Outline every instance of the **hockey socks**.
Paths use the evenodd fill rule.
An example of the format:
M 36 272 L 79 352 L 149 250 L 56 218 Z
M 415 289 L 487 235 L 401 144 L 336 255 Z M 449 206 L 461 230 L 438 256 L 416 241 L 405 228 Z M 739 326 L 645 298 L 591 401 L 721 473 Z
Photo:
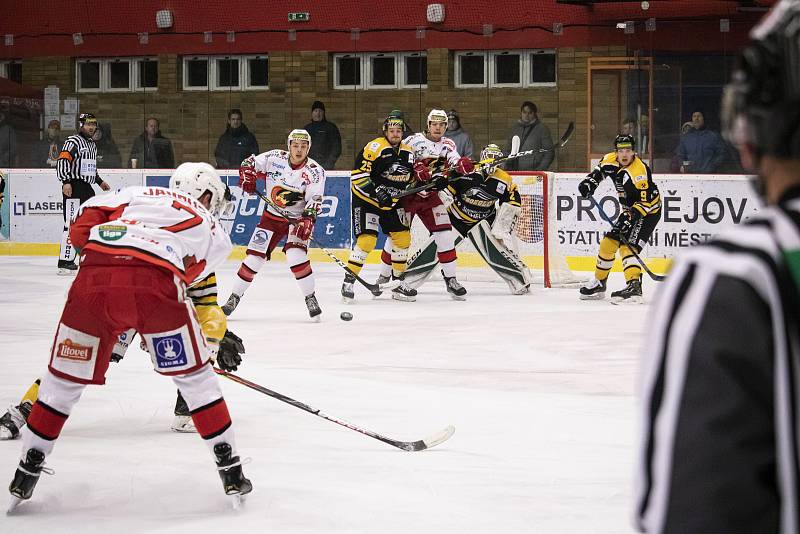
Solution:
M 315 282 L 312 269 L 305 248 L 293 247 L 285 250 L 287 261 L 304 297 L 307 297 L 313 294 L 315 289 Z
M 601 242 L 596 264 L 595 277 L 598 280 L 604 280 L 609 277 L 609 273 L 613 265 L 616 253 L 621 243 L 608 237 L 604 237 Z
M 249 287 L 258 272 L 266 262 L 266 258 L 262 256 L 248 253 L 239 268 L 236 279 L 231 292 L 241 297 Z

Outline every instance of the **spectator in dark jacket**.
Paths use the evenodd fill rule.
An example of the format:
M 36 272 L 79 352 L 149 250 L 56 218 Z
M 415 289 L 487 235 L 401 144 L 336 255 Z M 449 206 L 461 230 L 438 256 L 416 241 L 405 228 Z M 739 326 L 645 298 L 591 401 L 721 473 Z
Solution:
M 448 113 L 448 125 L 444 136 L 450 139 L 455 143 L 457 152 L 460 156 L 472 158 L 474 150 L 470 136 L 464 131 L 460 123 L 460 118 L 456 110 L 451 109 Z
M 228 125 L 225 131 L 219 138 L 215 151 L 215 155 L 217 168 L 226 169 L 230 169 L 239 168 L 242 161 L 251 155 L 255 154 L 259 154 L 259 147 L 255 137 L 243 122 L 243 115 L 241 110 L 235 108 L 228 111 Z
M 16 132 L 12 126 L 6 120 L 7 114 L 4 110 L 0 110 L 0 167 L 15 167 L 19 165 L 19 158 Z
M 311 147 L 308 156 L 318 162 L 324 169 L 329 170 L 334 169 L 336 161 L 339 157 L 341 153 L 341 138 L 339 130 L 335 124 L 326 120 L 325 113 L 325 105 L 320 101 L 315 101 L 312 105 L 312 121 L 303 127 L 310 133 L 312 140 Z
M 681 162 L 680 173 L 712 173 L 716 171 L 728 154 L 728 149 L 720 134 L 706 128 L 704 114 L 700 111 L 695 111 L 692 115 L 693 128 L 681 137 L 678 153 L 678 158 Z
M 135 139 L 131 152 L 129 160 L 137 160 L 136 168 L 175 168 L 174 155 L 172 145 L 170 140 L 162 135 L 160 131 L 160 124 L 157 118 L 152 117 L 147 119 L 145 131 Z
M 61 128 L 59 120 L 53 119 L 48 124 L 44 139 L 38 141 L 32 145 L 30 156 L 30 166 L 36 168 L 56 168 L 57 160 L 61 146 Z
M 122 168 L 121 155 L 111 133 L 111 125 L 108 123 L 99 124 L 92 137 L 97 147 L 97 168 L 115 169 Z
M 507 143 L 508 154 L 510 152 L 513 136 L 517 135 L 520 139 L 520 152 L 543 149 L 544 151 L 532 155 L 510 160 L 506 164 L 506 170 L 547 170 L 551 164 L 554 158 L 553 144 L 550 131 L 538 118 L 538 107 L 532 102 L 526 101 L 521 104 L 520 118 L 517 124 L 513 127 Z

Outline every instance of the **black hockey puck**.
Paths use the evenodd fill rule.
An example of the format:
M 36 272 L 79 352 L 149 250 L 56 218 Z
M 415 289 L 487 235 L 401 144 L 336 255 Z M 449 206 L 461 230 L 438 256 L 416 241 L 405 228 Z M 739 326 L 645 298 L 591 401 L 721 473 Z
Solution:
M 340 314 L 340 318 L 344 321 L 349 321 L 353 319 L 353 317 L 352 313 L 348 312 L 343 312 Z

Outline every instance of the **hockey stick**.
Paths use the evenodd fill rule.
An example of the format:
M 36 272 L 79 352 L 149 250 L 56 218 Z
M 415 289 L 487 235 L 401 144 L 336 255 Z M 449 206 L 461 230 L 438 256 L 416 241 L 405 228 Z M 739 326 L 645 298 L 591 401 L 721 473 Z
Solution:
M 341 260 L 332 252 L 326 248 L 312 236 L 309 237 L 310 242 L 314 244 L 327 255 L 339 266 L 358 281 L 371 292 L 378 292 L 386 290 L 391 290 L 397 287 L 401 282 L 400 280 L 393 280 L 385 284 L 374 284 L 366 281 L 353 271 Z M 293 224 L 299 219 L 275 204 L 261 192 L 256 190 L 256 194 L 266 203 L 274 209 L 278 214 L 289 222 Z
M 541 153 L 543 153 L 557 150 L 564 147 L 567 144 L 574 132 L 574 122 L 570 122 L 556 145 L 549 149 L 543 148 L 534 149 L 513 153 L 513 138 L 512 141 L 512 152 L 508 156 L 491 161 L 486 163 L 482 162 L 478 162 L 478 165 L 482 165 L 490 170 L 510 160 Z
M 666 280 L 666 276 L 660 275 L 653 273 L 637 253 L 634 247 L 623 233 L 621 231 L 619 234 L 622 242 L 628 247 L 645 272 L 655 281 L 662 281 Z M 614 227 L 614 223 L 604 211 L 600 205 L 593 196 L 590 195 L 589 198 L 594 206 L 596 207 L 601 217 L 613 227 Z
M 396 440 L 357 426 L 353 424 L 333 416 L 326 414 L 320 410 L 236 375 L 214 368 L 215 373 L 233 381 L 322 418 L 398 448 L 409 452 L 426 450 L 444 442 L 453 435 L 455 428 L 451 425 L 425 439 L 411 442 Z

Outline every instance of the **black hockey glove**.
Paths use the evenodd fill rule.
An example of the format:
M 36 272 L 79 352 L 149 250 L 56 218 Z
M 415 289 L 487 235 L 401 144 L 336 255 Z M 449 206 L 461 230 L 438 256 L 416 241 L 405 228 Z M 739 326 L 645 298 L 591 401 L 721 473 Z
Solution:
M 375 196 L 378 203 L 380 207 L 391 207 L 393 203 L 393 199 L 391 194 L 385 186 L 380 185 L 376 187 L 375 192 Z
M 436 175 L 433 177 L 434 181 L 434 190 L 440 191 L 446 189 L 449 184 L 449 179 L 447 173 Z
M 581 181 L 578 187 L 579 192 L 583 198 L 587 198 L 593 194 L 598 185 L 597 181 L 592 175 L 588 175 L 585 179 Z
M 619 236 L 624 236 L 628 239 L 632 227 L 637 222 L 640 217 L 639 213 L 633 210 L 624 209 L 616 220 L 612 231 Z
M 223 338 L 220 342 L 216 360 L 217 366 L 224 371 L 236 371 L 241 361 L 241 354 L 246 353 L 241 339 L 229 330 L 227 330 Z

